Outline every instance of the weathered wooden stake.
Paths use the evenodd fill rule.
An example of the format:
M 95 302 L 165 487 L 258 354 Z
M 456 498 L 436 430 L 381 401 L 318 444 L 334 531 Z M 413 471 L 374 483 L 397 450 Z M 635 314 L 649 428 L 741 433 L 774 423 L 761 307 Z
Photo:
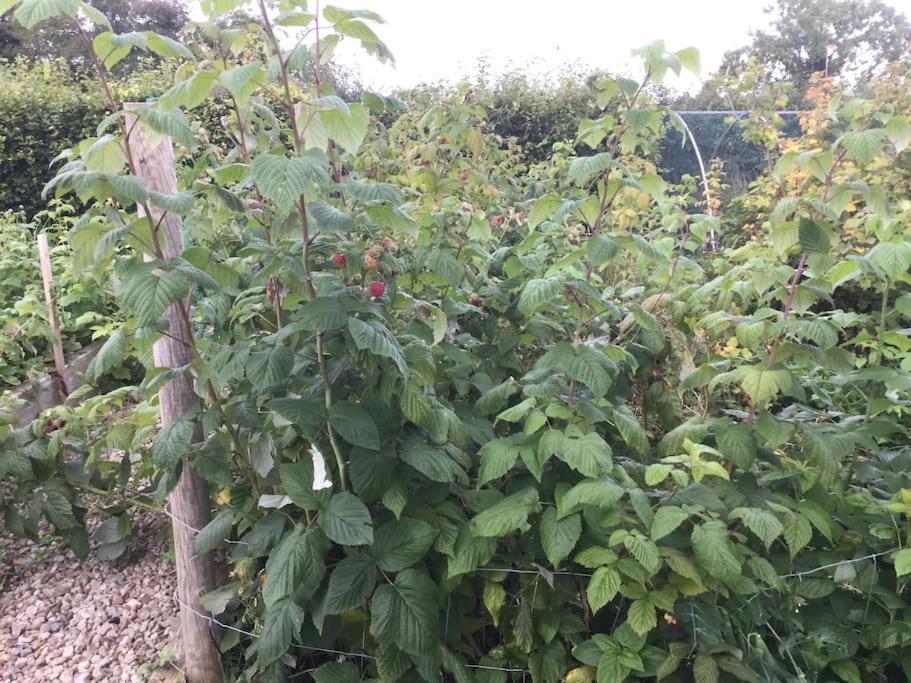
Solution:
M 172 525 L 174 541 L 178 596 L 180 600 L 181 649 L 186 677 L 189 683 L 220 683 L 224 678 L 209 619 L 198 615 L 207 612 L 199 603 L 199 597 L 216 588 L 216 565 L 211 553 L 197 554 L 195 548 L 195 531 L 203 528 L 211 519 L 211 506 L 208 483 L 185 461 L 179 482 L 169 497 L 170 512 L 176 520 Z M 140 103 L 126 103 L 126 125 L 137 174 L 148 190 L 168 194 L 177 193 L 175 165 L 171 140 L 166 137 L 153 140 L 148 137 L 132 111 L 147 105 Z M 169 368 L 186 367 L 192 359 L 190 333 L 182 322 L 179 306 L 189 306 L 186 300 L 168 306 L 165 317 L 169 325 L 169 336 L 162 336 L 152 347 L 156 366 Z M 162 425 L 178 420 L 199 406 L 199 398 L 194 391 L 191 376 L 182 372 L 159 390 L 160 414 Z M 153 225 L 159 224 L 158 233 L 164 259 L 169 259 L 182 254 L 184 249 L 182 223 L 179 216 L 152 206 L 150 219 Z M 194 440 L 202 439 L 201 432 L 198 427 Z
M 65 377 L 66 368 L 59 321 L 54 300 L 53 281 L 48 241 L 46 233 L 38 233 L 37 238 L 40 268 L 42 279 L 49 324 L 53 335 L 52 348 L 58 388 L 62 396 L 64 400 L 68 393 Z

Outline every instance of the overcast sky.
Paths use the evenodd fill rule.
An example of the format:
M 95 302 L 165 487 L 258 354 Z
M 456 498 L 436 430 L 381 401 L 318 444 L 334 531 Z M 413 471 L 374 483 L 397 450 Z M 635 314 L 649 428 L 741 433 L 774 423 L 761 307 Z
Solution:
M 483 57 L 495 73 L 514 66 L 535 74 L 553 73 L 566 63 L 621 71 L 630 63 L 630 50 L 660 38 L 673 50 L 691 46 L 700 49 L 705 75 L 717 68 L 725 51 L 748 43 L 750 30 L 767 26 L 769 20 L 763 9 L 770 3 L 764 0 L 331 0 L 331 4 L 349 8 L 373 9 L 387 20 L 377 31 L 396 57 L 396 66 L 379 65 L 356 50 L 341 50 L 338 59 L 357 68 L 365 85 L 380 90 L 441 79 L 456 80 L 470 73 Z M 907 15 L 911 15 L 911 0 L 886 0 Z M 668 84 L 678 88 L 693 88 L 696 83 L 693 79 Z

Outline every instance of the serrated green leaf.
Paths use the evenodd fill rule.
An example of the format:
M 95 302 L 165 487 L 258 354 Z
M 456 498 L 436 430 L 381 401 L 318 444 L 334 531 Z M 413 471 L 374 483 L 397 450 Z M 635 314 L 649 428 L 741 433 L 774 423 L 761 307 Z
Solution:
M 663 506 L 656 511 L 651 523 L 649 531 L 650 537 L 653 541 L 657 541 L 662 538 L 673 532 L 689 517 L 689 513 L 678 507 L 674 506 Z
M 696 526 L 691 534 L 692 548 L 700 565 L 712 576 L 725 581 L 732 581 L 741 576 L 741 564 L 732 547 L 726 525 L 718 520 L 712 520 Z
M 267 608 L 286 598 L 290 599 L 299 593 L 308 596 L 312 595 L 318 588 L 325 570 L 325 557 L 329 546 L 323 533 L 318 529 L 297 525 L 271 553 L 265 567 L 265 578 L 262 591 L 263 599 Z
M 160 469 L 169 469 L 173 467 L 188 453 L 195 426 L 192 420 L 184 419 L 171 422 L 163 426 L 155 438 L 152 445 L 152 454 L 154 465 Z
M 346 400 L 332 405 L 329 412 L 329 422 L 344 440 L 351 444 L 375 451 L 380 447 L 379 433 L 373 420 L 365 409 L 360 405 Z
M 618 571 L 612 567 L 599 567 L 593 574 L 589 582 L 586 592 L 587 597 L 592 613 L 595 613 L 614 598 L 619 590 L 621 583 L 621 577 Z
M 375 588 L 378 574 L 375 560 L 368 553 L 358 553 L 345 558 L 335 566 L 330 576 L 325 599 L 326 614 L 338 614 L 365 604 Z
M 392 572 L 399 572 L 417 563 L 427 552 L 433 544 L 436 535 L 432 527 L 427 523 L 417 519 L 405 517 L 385 523 L 376 530 L 372 549 L 372 553 L 381 569 Z
M 371 628 L 383 642 L 393 643 L 402 650 L 416 656 L 428 655 L 435 649 L 439 636 L 439 627 L 437 601 L 438 587 L 428 576 L 414 569 L 406 569 L 395 577 L 394 583 L 381 585 L 375 592 L 371 605 Z
M 320 527 L 331 541 L 344 545 L 365 545 L 373 543 L 373 530 L 371 517 L 368 509 L 357 497 L 348 492 L 341 492 L 332 496 L 325 508 L 320 511 L 318 522 Z
M 578 541 L 582 531 L 581 518 L 577 513 L 559 519 L 555 507 L 548 507 L 541 516 L 539 530 L 541 542 L 547 558 L 553 567 L 557 568 L 572 551 Z
M 527 527 L 527 518 L 538 505 L 538 492 L 532 488 L 527 488 L 507 497 L 476 515 L 470 522 L 470 530 L 476 537 L 499 538 L 519 529 Z

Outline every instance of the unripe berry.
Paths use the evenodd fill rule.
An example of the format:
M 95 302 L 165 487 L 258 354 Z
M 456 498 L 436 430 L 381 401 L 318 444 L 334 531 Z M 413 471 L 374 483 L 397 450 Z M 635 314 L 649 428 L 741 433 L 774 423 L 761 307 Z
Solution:
M 373 281 L 370 286 L 371 296 L 374 298 L 378 298 L 384 295 L 385 289 L 385 284 L 380 281 Z

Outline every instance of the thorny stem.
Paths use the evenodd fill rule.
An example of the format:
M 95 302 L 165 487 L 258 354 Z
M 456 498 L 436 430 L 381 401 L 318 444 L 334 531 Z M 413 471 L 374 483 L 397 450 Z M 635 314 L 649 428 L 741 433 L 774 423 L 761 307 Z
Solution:
M 259 0 L 258 4 L 263 21 L 263 26 L 279 65 L 279 72 L 284 94 L 284 106 L 288 114 L 291 125 L 294 152 L 300 154 L 303 146 L 296 115 L 286 61 L 282 54 L 280 46 L 263 0 Z M 309 249 L 310 241 L 308 213 L 303 195 L 296 204 L 300 220 L 302 236 L 302 254 L 306 285 L 310 298 L 316 298 L 316 291 L 311 274 Z M 324 333 L 321 331 L 316 333 L 316 353 L 319 372 L 323 382 L 325 405 L 328 413 L 332 405 L 332 395 L 331 380 L 324 351 Z M 347 490 L 347 467 L 332 425 L 327 420 L 326 427 L 329 439 L 336 461 L 339 472 L 339 482 L 341 490 Z M 319 86 L 319 35 L 317 30 L 317 49 L 315 71 L 317 79 L 317 90 Z

